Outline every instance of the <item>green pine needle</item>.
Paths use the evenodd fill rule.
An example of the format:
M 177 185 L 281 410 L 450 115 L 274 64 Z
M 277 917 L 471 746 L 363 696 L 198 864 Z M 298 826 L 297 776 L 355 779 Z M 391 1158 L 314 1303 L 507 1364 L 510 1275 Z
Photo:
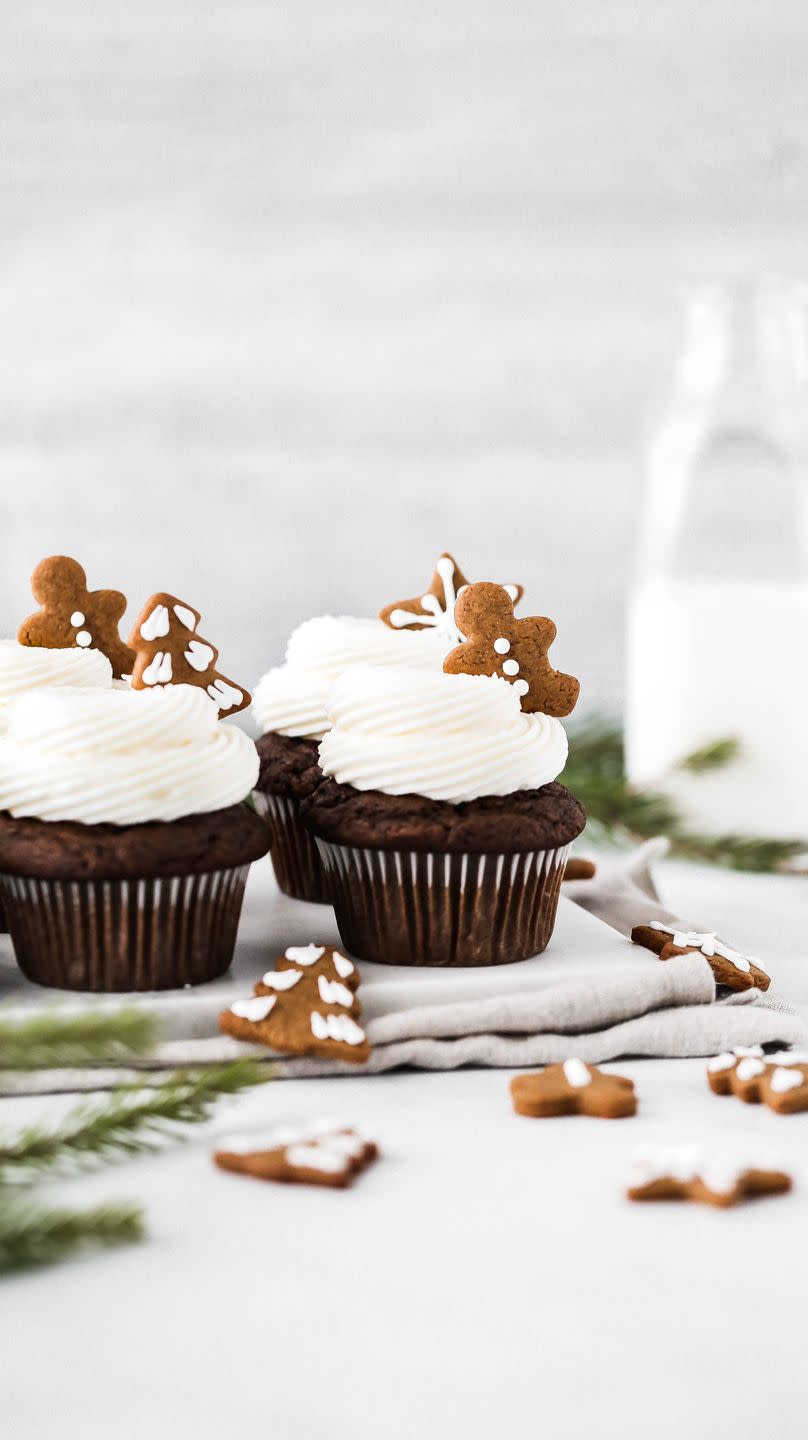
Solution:
M 0 1069 L 26 1070 L 76 1067 L 107 1062 L 113 1064 L 148 1052 L 156 1040 L 156 1026 L 152 1017 L 134 1008 L 111 1011 L 98 1007 L 79 1013 L 66 1013 L 52 1008 L 21 1023 L 5 1019 L 0 1011 Z
M 601 843 L 621 843 L 664 835 L 671 841 L 671 853 L 684 858 L 746 871 L 776 871 L 808 849 L 808 840 L 732 835 L 700 835 L 689 832 L 674 802 L 663 793 L 631 786 L 625 775 L 621 727 L 599 716 L 590 717 L 571 729 L 570 737 L 570 757 L 562 780 L 583 804 L 588 816 L 587 836 Z M 677 769 L 696 775 L 724 767 L 741 753 L 737 742 L 727 737 L 703 747 L 683 759 Z
M 60 1126 L 50 1129 L 31 1125 L 11 1139 L 0 1139 L 0 1180 L 29 1180 L 42 1172 L 83 1169 L 163 1148 L 167 1140 L 183 1138 L 181 1127 L 198 1124 L 209 1119 L 217 1100 L 271 1079 L 271 1069 L 265 1063 L 252 1058 L 209 1068 L 195 1075 L 177 1071 L 166 1084 L 154 1089 L 145 1089 L 148 1083 L 116 1089 L 102 1105 L 83 1102 L 71 1110 Z
M 144 1218 L 140 1208 L 126 1203 L 105 1205 L 82 1211 L 60 1208 L 31 1207 L 17 1201 L 10 1203 L 0 1200 L 0 1275 L 37 1266 L 56 1263 L 84 1250 L 100 1247 L 104 1248 L 139 1241 L 145 1233 Z

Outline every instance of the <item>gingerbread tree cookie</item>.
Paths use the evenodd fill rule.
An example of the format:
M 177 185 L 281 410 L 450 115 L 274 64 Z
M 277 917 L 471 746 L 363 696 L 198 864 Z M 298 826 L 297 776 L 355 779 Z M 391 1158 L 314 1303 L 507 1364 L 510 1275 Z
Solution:
M 576 1058 L 571 1058 L 560 1064 L 548 1066 L 541 1072 L 514 1077 L 509 1084 L 515 1113 L 533 1118 L 542 1118 L 566 1115 L 587 1115 L 605 1118 L 623 1118 L 635 1115 L 637 1104 L 633 1082 L 628 1078 L 607 1073 Z
M 556 636 L 556 625 L 546 617 L 515 618 L 513 611 L 513 600 L 501 586 L 484 582 L 468 586 L 458 598 L 455 608 L 455 620 L 458 630 L 467 638 L 446 656 L 443 668 L 446 673 L 499 676 L 511 682 L 520 696 L 522 709 L 527 712 L 540 712 L 556 717 L 568 716 L 576 704 L 580 688 L 578 680 L 551 668 L 547 653 Z
M 356 995 L 360 977 L 353 963 L 333 946 L 290 946 L 257 984 L 252 998 L 236 1002 L 219 1017 L 220 1030 L 238 1039 L 264 1045 L 285 1054 L 310 1055 L 357 1064 L 365 1063 L 370 1056 L 370 1046 L 364 1031 L 357 1022 L 362 1010 Z
M 754 1167 L 746 1168 L 735 1163 L 703 1156 L 697 1149 L 688 1147 L 661 1148 L 641 1153 L 635 1158 L 633 1174 L 627 1192 L 628 1198 L 634 1201 L 691 1200 L 725 1209 L 749 1198 L 783 1193 L 791 1189 L 791 1177 L 784 1172 Z
M 116 590 L 88 590 L 86 573 L 78 562 L 68 556 L 53 556 L 42 560 L 33 572 L 31 586 L 34 597 L 42 608 L 21 623 L 17 636 L 19 643 L 26 646 L 48 648 L 92 648 L 101 651 L 109 660 L 115 676 L 121 678 L 131 673 L 135 659 L 134 653 L 121 639 L 118 626 L 127 606 L 126 596 Z
M 453 557 L 447 551 L 438 557 L 430 586 L 424 594 L 387 605 L 379 612 L 381 620 L 391 628 L 415 631 L 433 629 L 446 636 L 447 642 L 455 643 L 463 637 L 455 624 L 455 605 L 458 596 L 469 584 Z M 510 584 L 502 587 L 515 605 L 524 593 L 521 586 Z
M 313 1184 L 334 1188 L 344 1188 L 379 1155 L 379 1149 L 375 1142 L 365 1139 L 353 1129 L 324 1123 L 300 1128 L 278 1127 L 265 1136 L 246 1135 L 223 1141 L 214 1155 L 214 1161 L 222 1169 L 270 1181 Z
M 149 599 L 133 627 L 130 643 L 136 653 L 132 675 L 132 688 L 142 689 L 169 684 L 190 684 L 203 688 L 218 707 L 221 718 L 233 715 L 248 706 L 251 700 L 250 694 L 219 673 L 216 668 L 219 651 L 196 632 L 202 615 L 189 605 L 166 592 L 158 592 Z
M 711 1090 L 717 1095 L 733 1095 L 747 1103 L 762 1103 L 780 1115 L 798 1113 L 808 1109 L 808 1058 L 797 1053 L 767 1058 L 758 1046 L 745 1050 L 740 1048 L 720 1054 L 709 1061 L 707 1069 L 708 1081 Z
M 764 991 L 770 987 L 771 979 L 755 958 L 744 955 L 718 940 L 714 932 L 694 932 L 679 930 L 665 922 L 654 920 L 651 924 L 633 927 L 631 934 L 632 941 L 654 952 L 662 961 L 690 952 L 699 952 L 708 960 L 717 984 L 735 991 L 742 991 L 754 988 Z

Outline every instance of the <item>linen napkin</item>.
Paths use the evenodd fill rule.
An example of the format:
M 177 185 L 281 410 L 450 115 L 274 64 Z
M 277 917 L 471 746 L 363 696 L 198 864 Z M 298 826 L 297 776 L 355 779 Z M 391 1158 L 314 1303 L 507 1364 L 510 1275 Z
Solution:
M 665 848 L 653 841 L 621 865 L 565 887 L 554 936 L 545 954 L 515 965 L 454 971 L 361 964 L 363 1022 L 374 1049 L 367 1067 L 354 1067 L 308 1058 L 279 1058 L 262 1048 L 245 1046 L 217 1031 L 219 1011 L 251 992 L 253 983 L 288 944 L 340 944 L 331 909 L 292 901 L 278 892 L 267 863 L 253 867 L 233 971 L 221 980 L 194 990 L 135 996 L 88 997 L 46 992 L 25 982 L 14 965 L 8 937 L 0 945 L 0 994 L 6 998 L 5 1015 L 20 1019 L 55 1002 L 77 1009 L 135 1004 L 155 1015 L 163 1038 L 152 1054 L 132 1066 L 24 1073 L 0 1070 L 0 1094 L 103 1089 L 150 1073 L 157 1084 L 174 1068 L 219 1063 L 252 1052 L 274 1065 L 279 1076 L 378 1073 L 405 1066 L 439 1070 L 464 1066 L 521 1067 L 562 1060 L 574 1054 L 593 1063 L 625 1056 L 700 1056 L 744 1044 L 805 1044 L 808 1028 L 793 1007 L 773 991 L 718 992 L 708 963 L 700 954 L 688 954 L 665 962 L 625 938 L 632 925 L 658 919 L 696 929 L 695 918 L 674 916 L 657 897 L 650 866 Z

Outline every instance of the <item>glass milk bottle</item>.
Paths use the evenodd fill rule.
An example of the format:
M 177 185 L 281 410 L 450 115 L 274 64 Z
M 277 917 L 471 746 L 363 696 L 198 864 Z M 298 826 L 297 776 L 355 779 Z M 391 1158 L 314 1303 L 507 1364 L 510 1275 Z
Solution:
M 649 447 L 637 573 L 629 603 L 626 742 L 628 774 L 634 783 L 660 785 L 677 801 L 690 827 L 708 833 L 734 832 L 786 838 L 808 837 L 808 410 L 803 315 L 797 292 L 779 284 L 696 291 L 690 299 L 672 402 Z M 693 750 L 725 736 L 738 738 L 742 757 L 724 769 L 697 776 L 675 774 L 676 762 Z

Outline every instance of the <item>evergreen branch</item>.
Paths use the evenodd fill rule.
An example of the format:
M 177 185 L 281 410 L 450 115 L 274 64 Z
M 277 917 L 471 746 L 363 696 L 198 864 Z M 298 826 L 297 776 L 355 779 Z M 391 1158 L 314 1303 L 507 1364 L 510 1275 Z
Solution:
M 108 1062 L 113 1063 L 145 1053 L 154 1045 L 157 1027 L 151 1016 L 133 1007 L 112 1011 L 98 1007 L 79 1013 L 65 1013 L 53 1008 L 20 1023 L 0 1017 L 0 1069 L 22 1070 L 63 1068 Z
M 143 1084 L 123 1087 L 113 1091 L 104 1105 L 82 1103 L 70 1111 L 63 1123 L 53 1130 L 31 1125 L 12 1139 L 0 1140 L 0 1179 L 28 1179 L 43 1171 L 84 1168 L 156 1150 L 168 1140 L 182 1138 L 180 1127 L 198 1124 L 209 1118 L 217 1100 L 271 1079 L 271 1068 L 252 1058 L 206 1069 L 196 1074 L 176 1072 L 167 1084 L 148 1090 Z
M 145 1231 L 143 1212 L 136 1206 L 124 1203 L 106 1205 L 84 1210 L 32 1207 L 15 1202 L 0 1204 L 0 1274 L 61 1261 L 83 1250 L 135 1242 L 143 1238 Z
M 570 758 L 562 779 L 587 810 L 588 834 L 602 842 L 637 841 L 664 834 L 671 842 L 671 855 L 746 871 L 769 871 L 785 868 L 788 862 L 808 851 L 808 841 L 737 835 L 700 836 L 689 831 L 674 802 L 662 792 L 630 786 L 625 774 L 621 727 L 596 715 L 573 727 L 570 737 Z M 737 757 L 740 748 L 733 739 L 722 739 L 687 755 L 675 769 L 696 775 L 723 767 Z

